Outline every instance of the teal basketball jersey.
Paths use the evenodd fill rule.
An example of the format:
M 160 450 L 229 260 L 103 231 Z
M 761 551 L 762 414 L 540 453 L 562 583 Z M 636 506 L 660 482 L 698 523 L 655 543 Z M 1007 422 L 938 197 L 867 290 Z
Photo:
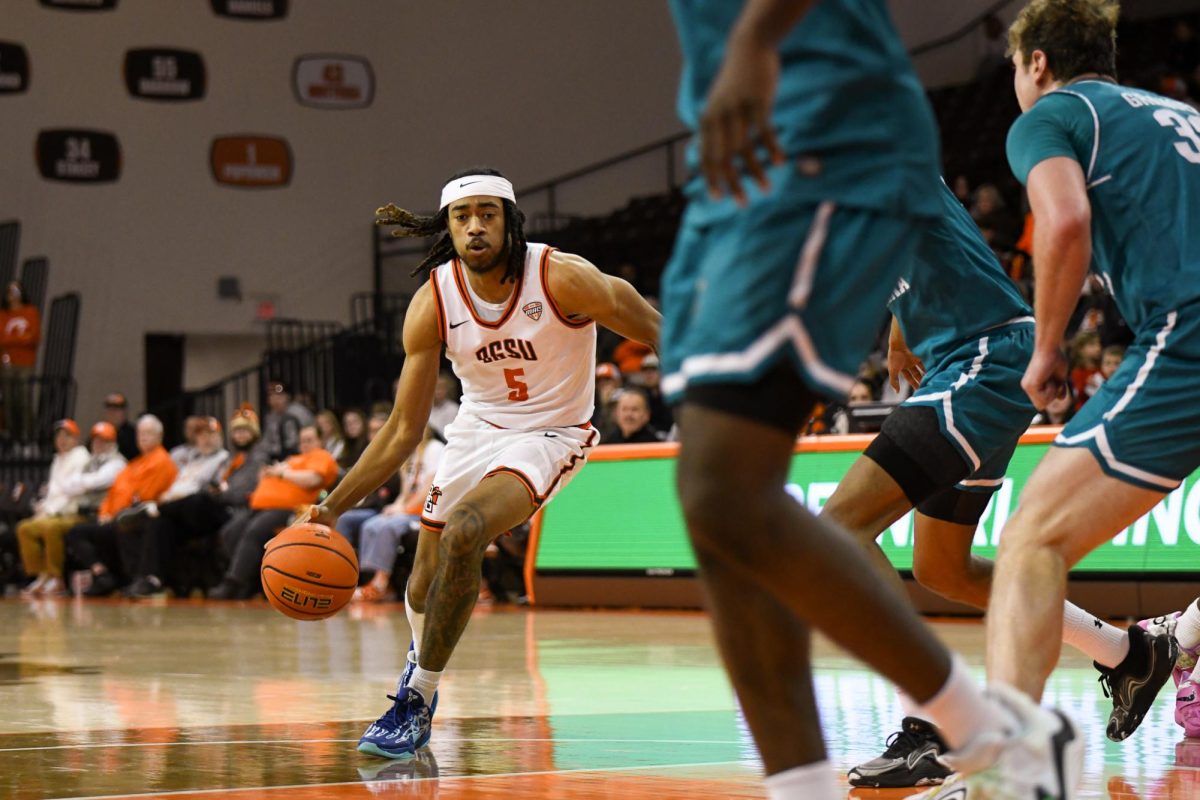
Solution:
M 1023 319 L 1032 323 L 1032 311 L 983 238 L 973 219 L 943 181 L 939 181 L 942 216 L 924 226 L 910 272 L 906 270 L 889 302 L 889 308 L 897 319 L 910 349 L 931 369 L 968 340 L 977 338 L 983 331 Z
M 929 188 L 936 178 L 939 159 L 938 133 L 929 104 L 893 25 L 884 0 L 824 0 L 814 6 L 780 44 L 781 72 L 772 118 L 791 169 L 809 178 L 790 188 L 799 199 L 907 215 L 933 216 L 939 212 L 938 201 Z M 736 0 L 670 0 L 685 61 L 678 101 L 679 116 L 691 130 L 696 131 L 710 87 L 724 58 L 726 41 L 744 5 Z M 729 200 L 709 202 L 708 214 L 719 216 L 735 213 L 737 207 Z M 706 196 L 697 178 L 688 188 L 689 199 L 702 202 Z M 697 159 L 694 145 L 689 152 L 689 165 L 695 170 Z
M 1014 174 L 1024 183 L 1037 163 L 1061 155 L 1078 161 L 1086 178 L 1092 217 L 1093 270 L 1101 277 L 1131 328 L 1139 330 L 1177 308 L 1200 299 L 1200 189 L 1200 112 L 1186 105 L 1155 94 L 1097 79 L 1074 82 L 1044 96 L 1015 122 L 1008 135 L 1007 152 Z

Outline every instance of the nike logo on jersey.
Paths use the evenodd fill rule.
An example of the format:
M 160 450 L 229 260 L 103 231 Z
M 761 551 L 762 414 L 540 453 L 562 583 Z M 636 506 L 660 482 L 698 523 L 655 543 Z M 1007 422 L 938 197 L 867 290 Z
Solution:
M 475 353 L 477 360 L 487 363 L 508 359 L 529 360 L 527 361 L 539 360 L 533 345 L 529 340 L 507 339 L 494 341 L 478 349 Z
M 548 432 L 544 432 L 544 437 L 549 438 L 557 438 L 557 434 L 552 433 Z
M 469 320 L 464 320 L 457 323 L 450 324 L 448 328 L 452 330 L 462 325 L 466 324 Z

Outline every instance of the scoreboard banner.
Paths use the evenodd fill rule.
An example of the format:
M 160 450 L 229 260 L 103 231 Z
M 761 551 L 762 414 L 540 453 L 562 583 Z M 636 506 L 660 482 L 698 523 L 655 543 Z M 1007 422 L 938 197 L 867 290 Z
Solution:
M 675 444 L 597 447 L 584 470 L 540 513 L 531 572 L 560 575 L 687 575 L 696 569 L 674 490 Z M 1200 572 L 1200 471 L 1189 478 L 1144 517 L 1087 556 L 1072 572 L 1139 575 Z M 791 467 L 788 490 L 801 503 L 817 514 L 872 436 L 807 437 L 798 443 Z M 974 553 L 988 557 L 995 555 L 1005 524 L 1014 512 L 1022 489 L 1058 429 L 1039 429 L 1026 434 L 1015 453 L 1002 487 L 994 494 L 975 534 Z M 913 513 L 909 513 L 881 535 L 879 543 L 896 568 L 912 569 Z

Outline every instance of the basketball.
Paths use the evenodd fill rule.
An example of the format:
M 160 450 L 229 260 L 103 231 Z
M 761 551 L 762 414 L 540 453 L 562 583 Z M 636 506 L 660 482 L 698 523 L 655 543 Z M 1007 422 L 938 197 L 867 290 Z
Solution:
M 330 617 L 349 602 L 358 583 L 359 567 L 353 547 L 343 536 L 326 526 L 314 523 L 303 523 L 284 529 L 267 544 L 260 571 L 263 590 L 272 606 L 287 616 L 301 620 L 316 620 Z

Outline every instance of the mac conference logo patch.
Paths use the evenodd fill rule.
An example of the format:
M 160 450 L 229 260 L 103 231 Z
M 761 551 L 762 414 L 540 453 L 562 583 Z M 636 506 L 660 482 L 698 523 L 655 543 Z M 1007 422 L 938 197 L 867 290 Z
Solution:
M 249 135 L 216 138 L 211 145 L 210 163 L 214 179 L 221 184 L 242 188 L 268 188 L 284 186 L 290 182 L 292 174 L 292 158 L 289 146 L 285 139 L 277 137 Z
M 116 137 L 110 132 L 86 129 L 49 129 L 39 132 L 36 143 L 36 159 L 41 176 L 49 180 L 79 183 L 103 183 L 117 180 L 121 170 L 121 150 Z
M 186 50 L 151 48 L 127 50 L 124 62 L 124 76 L 127 89 L 133 97 L 162 101 L 184 101 L 201 99 L 206 93 L 206 73 L 203 61 L 199 53 Z
M 539 301 L 534 301 L 523 306 L 522 310 L 528 317 L 534 321 L 538 321 L 542 315 L 543 311 L 543 304 Z
M 0 94 L 15 94 L 25 92 L 29 85 L 29 61 L 26 49 L 18 43 L 0 41 Z
M 116 8 L 118 0 L 40 0 L 41 5 L 51 8 L 72 11 L 101 11 L 112 10 Z
M 212 9 L 215 15 L 242 20 L 276 20 L 286 17 L 288 9 L 288 0 L 211 0 Z
M 293 68 L 293 88 L 298 102 L 303 105 L 316 108 L 341 110 L 346 109 L 365 108 L 372 103 L 374 91 L 374 76 L 369 62 L 362 58 L 351 56 L 325 55 L 308 55 L 297 58 Z

